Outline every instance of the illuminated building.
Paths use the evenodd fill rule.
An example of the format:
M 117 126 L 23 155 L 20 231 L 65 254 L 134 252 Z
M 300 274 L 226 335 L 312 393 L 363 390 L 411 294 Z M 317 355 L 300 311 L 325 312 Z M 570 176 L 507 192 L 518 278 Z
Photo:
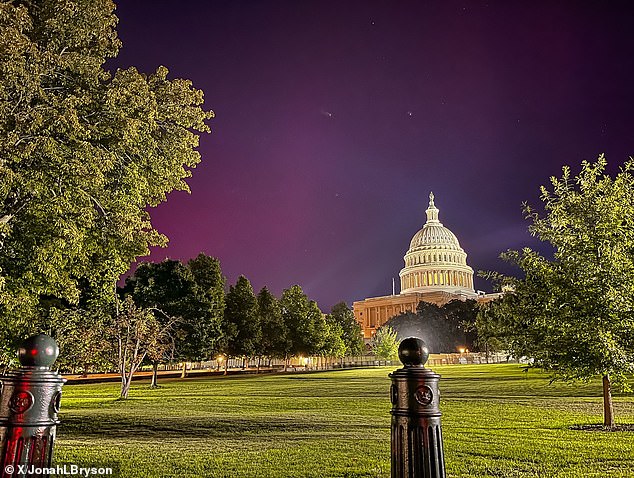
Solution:
M 404 258 L 405 266 L 400 272 L 400 294 L 370 298 L 352 303 L 355 317 L 361 325 L 366 339 L 371 338 L 377 328 L 391 318 L 404 312 L 414 312 L 421 301 L 429 302 L 441 306 L 454 299 L 464 300 L 473 299 L 480 301 L 492 300 L 497 294 L 476 293 L 473 286 L 473 269 L 466 263 L 467 255 L 460 245 L 456 236 L 439 221 L 439 211 L 434 202 L 434 194 L 430 193 L 428 207 L 426 211 L 427 221 L 413 237 Z

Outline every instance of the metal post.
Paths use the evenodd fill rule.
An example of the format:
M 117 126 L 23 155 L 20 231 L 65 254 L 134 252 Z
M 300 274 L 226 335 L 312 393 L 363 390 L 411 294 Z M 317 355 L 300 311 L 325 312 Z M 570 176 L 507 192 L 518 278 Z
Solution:
M 61 397 L 61 388 L 66 380 L 56 373 L 49 370 L 58 355 L 59 351 L 56 341 L 44 333 L 27 338 L 17 352 L 21 367 L 17 370 L 9 372 L 0 378 L 0 447 L 1 452 L 0 477 L 22 478 L 32 476 L 28 471 L 20 472 L 21 468 L 34 468 L 50 467 L 51 463 Z
M 441 376 L 424 367 L 430 352 L 422 339 L 411 337 L 403 340 L 399 347 L 399 357 L 404 366 L 389 375 L 392 380 L 390 395 L 392 404 L 391 435 L 391 478 L 445 478 L 445 469 L 439 403 L 439 395 L 438 382 Z

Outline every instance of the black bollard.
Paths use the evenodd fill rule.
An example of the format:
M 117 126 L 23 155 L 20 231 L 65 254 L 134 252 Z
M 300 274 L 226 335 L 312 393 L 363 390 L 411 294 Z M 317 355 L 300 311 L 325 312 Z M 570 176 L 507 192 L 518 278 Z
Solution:
M 404 366 L 389 375 L 392 380 L 391 391 L 392 414 L 391 425 L 391 478 L 445 478 L 445 469 L 439 403 L 438 383 L 440 376 L 424 366 L 430 352 L 422 339 L 411 337 L 403 340 L 399 347 L 399 357 Z
M 44 333 L 27 338 L 17 352 L 22 367 L 17 370 L 9 372 L 0 378 L 0 440 L 1 450 L 0 477 L 22 478 L 32 476 L 27 470 L 32 467 L 39 468 L 51 466 L 53 450 L 61 398 L 61 388 L 66 380 L 56 373 L 49 370 L 58 355 L 59 351 L 56 341 Z

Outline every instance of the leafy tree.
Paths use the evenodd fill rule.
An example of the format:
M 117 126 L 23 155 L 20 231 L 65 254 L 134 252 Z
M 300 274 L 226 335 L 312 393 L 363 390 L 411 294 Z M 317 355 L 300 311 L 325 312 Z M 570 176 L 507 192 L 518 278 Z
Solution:
M 228 331 L 227 336 L 229 339 L 226 345 L 226 352 L 227 356 L 243 356 L 247 361 L 249 357 L 255 356 L 258 349 L 258 344 L 261 339 L 261 329 L 258 317 L 257 301 L 250 283 L 246 277 L 240 276 L 237 281 L 235 286 L 231 286 L 226 296 L 226 307 L 224 313 L 224 320 L 225 326 Z M 244 366 L 248 366 L 247 362 Z
M 156 308 L 171 316 L 184 316 L 188 303 L 194 295 L 195 283 L 191 271 L 179 261 L 167 259 L 159 263 L 140 263 L 133 275 L 129 276 L 122 291 L 125 294 L 131 294 L 138 306 L 145 308 Z
M 495 300 L 478 306 L 478 310 L 474 327 L 477 333 L 476 336 L 475 344 L 480 350 L 484 349 L 487 364 L 489 361 L 489 356 L 490 352 L 495 351 L 507 350 L 508 346 L 505 341 L 505 338 L 502 332 L 503 326 L 500 322 L 500 314 L 498 311 L 498 305 L 500 299 Z
M 362 330 L 360 325 L 356 320 L 352 311 L 345 302 L 340 302 L 332 307 L 331 311 L 327 318 L 328 322 L 336 324 L 341 328 L 341 337 L 345 348 L 344 355 L 348 355 L 353 356 L 362 354 L 364 350 L 364 346 Z
M 200 253 L 197 257 L 188 261 L 187 266 L 191 273 L 195 284 L 194 293 L 196 299 L 190 303 L 190 309 L 192 313 L 191 319 L 186 321 L 187 342 L 180 344 L 180 354 L 190 360 L 202 360 L 209 359 L 215 351 L 221 334 L 220 325 L 223 319 L 225 306 L 225 277 L 223 276 L 219 259 Z
M 340 358 L 345 356 L 347 348 L 343 338 L 343 329 L 339 322 L 334 319 L 330 314 L 325 317 L 325 332 L 324 339 L 319 355 L 326 357 L 335 357 Z
M 299 285 L 295 285 L 283 291 L 280 301 L 282 316 L 285 326 L 288 331 L 285 354 L 287 366 L 290 355 L 307 355 L 317 354 L 321 349 L 325 340 L 326 326 L 325 321 L 320 310 L 315 302 L 308 299 Z
M 395 330 L 394 330 L 388 325 L 384 325 L 377 330 L 371 342 L 372 351 L 376 356 L 385 360 L 395 360 L 398 356 L 398 349 L 400 341 Z
M 284 357 L 287 346 L 287 341 L 288 331 L 283 320 L 280 307 L 279 302 L 266 287 L 263 287 L 257 295 L 257 312 L 262 333 L 260 342 L 258 346 L 258 355 L 273 357 Z
M 473 350 L 474 346 L 478 344 L 475 324 L 478 311 L 478 305 L 476 301 L 471 299 L 465 300 L 454 299 L 445 304 L 441 307 L 451 328 L 454 330 L 465 348 Z
M 56 366 L 65 371 L 74 373 L 78 368 L 86 375 L 91 369 L 108 370 L 113 362 L 112 351 L 112 345 L 104 332 L 110 326 L 111 320 L 110 310 L 88 310 L 80 308 L 52 308 L 50 323 L 53 335 L 57 342 L 60 349 L 59 358 L 56 362 Z
M 146 356 L 152 362 L 153 370 L 152 386 L 157 386 L 158 370 L 158 365 L 174 358 L 178 346 L 187 341 L 187 325 L 198 318 L 190 315 L 191 305 L 196 299 L 194 295 L 195 284 L 191 272 L 179 261 L 167 259 L 159 263 L 142 263 L 138 266 L 133 275 L 127 278 L 122 293 L 131 295 L 136 305 L 141 308 L 153 310 L 155 318 L 159 324 L 164 324 L 178 318 L 178 324 L 174 326 L 174 333 L 163 337 L 166 341 L 155 343 L 151 353 Z
M 121 304 L 121 310 L 115 315 L 115 319 L 110 328 L 109 333 L 114 340 L 117 357 L 117 363 L 121 378 L 121 390 L 120 397 L 125 400 L 128 396 L 133 377 L 148 353 L 155 353 L 156 347 L 163 348 L 177 319 L 169 319 L 164 323 L 160 323 L 156 318 L 152 310 L 139 308 L 134 303 L 131 297 L 127 296 Z
M 384 324 L 392 328 L 397 334 L 399 341 L 411 336 L 418 337 L 424 340 L 432 353 L 447 353 L 456 352 L 457 348 L 465 347 L 463 330 L 459 328 L 460 323 L 449 319 L 447 310 L 434 304 L 421 301 L 417 308 L 417 313 L 405 312 L 398 315 L 389 320 Z
M 117 300 L 115 283 L 137 257 L 148 254 L 150 246 L 164 245 L 168 240 L 152 227 L 148 209 L 164 201 L 171 190 L 189 190 L 185 180 L 199 161 L 197 132 L 210 131 L 205 122 L 213 113 L 202 110 L 203 94 L 186 80 L 169 80 L 166 67 L 145 76 L 132 67 L 112 73 L 105 69 L 104 62 L 117 56 L 120 44 L 115 31 L 116 19 L 112 0 L 36 0 L 0 2 L 0 44 L 5 45 L 0 60 L 0 316 L 7 327 L 1 330 L 0 347 L 11 348 L 22 335 L 41 327 L 40 310 L 44 297 L 55 297 L 75 306 L 79 301 L 81 281 L 85 281 L 109 305 Z
M 540 188 L 545 214 L 540 214 L 528 205 L 524 206 L 525 216 L 532 221 L 528 231 L 554 248 L 552 260 L 528 248 L 503 254 L 504 258 L 517 265 L 524 273 L 524 279 L 505 278 L 512 288 L 495 307 L 496 316 L 503 326 L 502 332 L 509 337 L 509 349 L 517 356 L 527 356 L 534 359 L 534 365 L 553 372 L 556 378 L 567 380 L 586 379 L 599 375 L 603 378 L 604 412 L 604 426 L 614 427 L 611 387 L 613 382 L 626 387 L 626 374 L 634 372 L 634 174 L 634 160 L 628 160 L 614 179 L 605 174 L 606 160 L 602 154 L 595 163 L 583 162 L 580 173 L 573 178 L 568 167 L 564 167 L 561 178 L 551 177 L 552 189 Z
M 170 341 L 156 346 L 154 354 L 149 354 L 148 358 L 152 360 L 155 380 L 158 364 L 176 358 L 184 360 L 197 360 L 209 357 L 219 333 L 220 314 L 224 307 L 223 288 L 224 282 L 218 261 L 207 256 L 200 255 L 185 266 L 179 261 L 167 259 L 159 263 L 146 263 L 140 264 L 133 275 L 127 278 L 123 293 L 130 293 L 139 307 L 152 309 L 160 324 L 177 318 L 173 334 L 166 338 Z

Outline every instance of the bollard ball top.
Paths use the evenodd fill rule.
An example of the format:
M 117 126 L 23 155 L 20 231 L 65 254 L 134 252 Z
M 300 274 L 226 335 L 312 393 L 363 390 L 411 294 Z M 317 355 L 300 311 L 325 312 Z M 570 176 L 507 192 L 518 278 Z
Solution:
M 39 367 L 50 367 L 58 357 L 59 353 L 59 348 L 55 340 L 51 337 L 45 334 L 37 334 L 26 339 L 22 344 L 18 350 L 18 357 L 22 366 Z
M 399 346 L 398 353 L 399 358 L 405 366 L 421 366 L 425 364 L 429 355 L 429 349 L 423 340 L 417 337 L 408 337 L 401 342 Z

